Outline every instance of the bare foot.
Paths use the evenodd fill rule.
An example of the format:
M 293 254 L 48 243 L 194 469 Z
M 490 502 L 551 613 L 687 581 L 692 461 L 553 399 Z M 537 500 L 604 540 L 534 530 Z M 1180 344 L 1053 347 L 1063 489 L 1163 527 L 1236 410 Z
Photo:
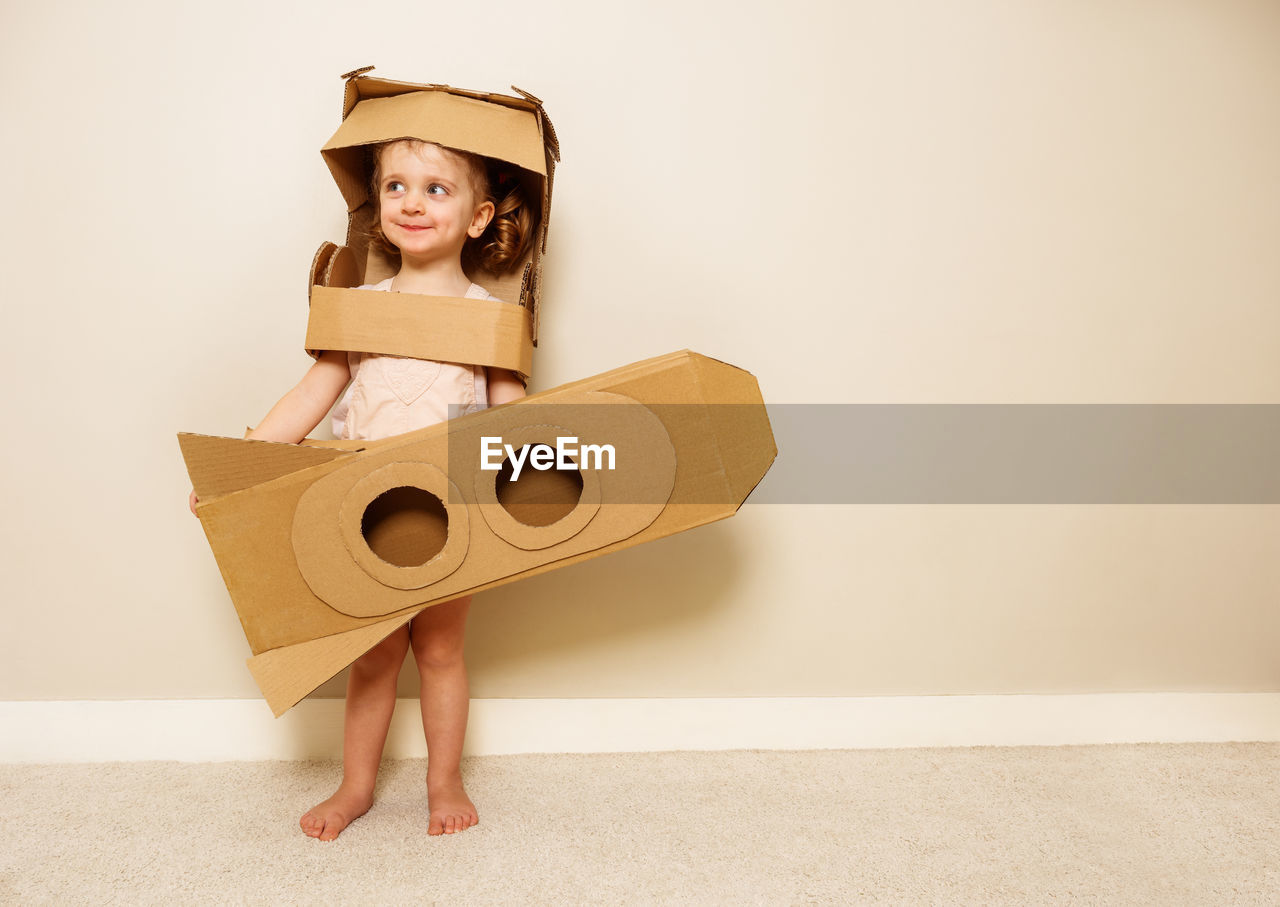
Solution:
M 465 792 L 460 778 L 454 778 L 444 783 L 428 783 L 428 797 L 430 814 L 428 835 L 451 834 L 462 831 L 478 823 L 478 817 L 475 807 Z
M 323 841 L 331 841 L 337 838 L 347 825 L 367 812 L 373 802 L 371 792 L 355 790 L 343 784 L 333 796 L 312 808 L 300 820 L 300 826 L 307 835 Z

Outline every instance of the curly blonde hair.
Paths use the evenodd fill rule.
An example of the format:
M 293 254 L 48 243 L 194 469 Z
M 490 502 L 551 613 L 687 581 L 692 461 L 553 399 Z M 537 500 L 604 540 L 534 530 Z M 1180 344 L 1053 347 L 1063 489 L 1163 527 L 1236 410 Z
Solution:
M 538 208 L 530 202 L 517 168 L 504 162 L 418 139 L 408 138 L 385 142 L 370 147 L 371 198 L 379 205 L 383 151 L 399 143 L 407 143 L 416 154 L 423 146 L 433 145 L 465 165 L 476 200 L 491 202 L 496 210 L 493 217 L 481 236 L 467 239 L 462 252 L 462 267 L 469 272 L 479 269 L 497 275 L 514 271 L 534 244 Z M 382 232 L 379 218 L 375 216 L 368 232 L 369 240 L 390 257 L 398 258 L 401 252 Z

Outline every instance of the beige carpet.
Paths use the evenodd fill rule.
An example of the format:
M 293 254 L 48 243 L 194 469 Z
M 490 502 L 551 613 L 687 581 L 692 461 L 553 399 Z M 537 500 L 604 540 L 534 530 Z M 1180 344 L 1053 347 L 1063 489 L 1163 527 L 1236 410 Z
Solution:
M 296 827 L 299 814 L 332 791 L 339 769 L 332 763 L 0 765 L 0 903 L 214 903 L 687 904 L 934 903 L 1280 904 L 1280 747 L 1277 743 L 1084 747 L 782 752 L 764 751 L 485 757 L 464 760 L 464 776 L 481 817 L 481 825 L 454 836 L 427 837 L 423 761 L 385 762 L 376 806 L 332 844 L 310 840 Z

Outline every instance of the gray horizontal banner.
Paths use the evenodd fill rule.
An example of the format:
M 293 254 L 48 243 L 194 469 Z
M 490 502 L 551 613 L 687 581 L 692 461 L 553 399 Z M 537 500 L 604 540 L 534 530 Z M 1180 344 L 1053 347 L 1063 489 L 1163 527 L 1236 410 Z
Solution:
M 775 462 L 746 502 L 760 504 L 1280 504 L 1280 405 L 1210 404 L 775 404 L 765 408 L 778 452 Z M 698 445 L 716 425 L 726 469 L 759 461 L 770 444 L 758 407 L 672 404 L 647 406 L 668 428 L 677 448 L 677 476 L 709 469 L 708 461 L 681 452 L 680 444 Z M 591 425 L 588 405 L 539 406 L 539 421 L 566 426 Z M 480 452 L 451 447 L 450 459 L 471 469 Z M 618 452 L 616 469 L 645 469 L 633 453 Z M 611 439 L 575 429 L 577 444 L 607 444 Z M 564 489 L 537 493 L 560 498 Z M 531 459 L 522 474 L 533 475 Z M 495 452 L 494 467 L 505 459 Z
M 758 503 L 855 504 L 1280 504 L 1280 405 L 1186 404 L 1026 404 L 908 405 L 792 404 L 767 406 L 779 453 L 775 464 L 749 500 Z

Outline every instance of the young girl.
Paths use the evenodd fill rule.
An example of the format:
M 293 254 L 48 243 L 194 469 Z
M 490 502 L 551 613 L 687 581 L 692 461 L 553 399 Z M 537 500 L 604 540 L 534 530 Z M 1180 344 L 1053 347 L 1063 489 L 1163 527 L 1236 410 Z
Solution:
M 375 148 L 372 187 L 381 209 L 372 240 L 400 258 L 400 270 L 393 278 L 361 288 L 450 297 L 493 298 L 465 275 L 462 256 L 495 274 L 516 267 L 534 240 L 534 209 L 523 196 L 518 179 L 500 173 L 501 165 L 478 156 L 414 139 L 401 139 Z M 471 596 L 428 608 L 351 664 L 346 698 L 342 781 L 336 793 L 301 816 L 300 825 L 307 835 L 329 841 L 371 807 L 375 780 L 394 705 L 398 673 L 411 646 L 421 675 L 421 709 L 428 751 L 429 835 L 457 833 L 479 822 L 476 809 L 464 790 L 459 768 L 469 706 L 469 688 L 463 656 L 465 626 Z M 375 439 L 418 429 L 447 418 L 449 404 L 460 404 L 469 412 L 523 397 L 524 388 L 517 375 L 504 369 L 338 351 L 323 352 L 300 381 L 272 409 L 248 438 L 297 443 L 312 431 L 350 383 L 350 388 L 334 415 L 334 431 L 344 438 Z M 513 187 L 500 198 L 496 192 L 506 178 Z

